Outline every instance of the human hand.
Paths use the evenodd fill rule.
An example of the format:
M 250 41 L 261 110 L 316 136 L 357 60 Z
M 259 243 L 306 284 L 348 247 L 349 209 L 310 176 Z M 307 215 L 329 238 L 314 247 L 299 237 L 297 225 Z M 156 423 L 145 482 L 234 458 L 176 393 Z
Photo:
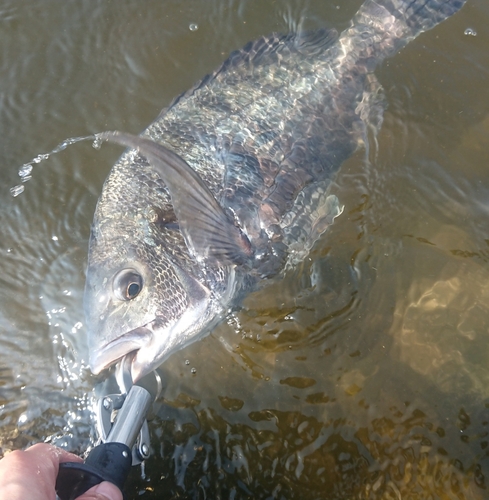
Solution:
M 83 462 L 80 458 L 66 451 L 51 445 L 41 443 L 33 446 L 24 451 L 18 450 L 7 454 L 0 462 L 0 498 L 12 500 L 56 500 L 55 485 L 60 463 L 67 462 Z M 76 499 L 79 500 L 122 500 L 122 494 L 116 486 L 109 482 L 101 482 Z

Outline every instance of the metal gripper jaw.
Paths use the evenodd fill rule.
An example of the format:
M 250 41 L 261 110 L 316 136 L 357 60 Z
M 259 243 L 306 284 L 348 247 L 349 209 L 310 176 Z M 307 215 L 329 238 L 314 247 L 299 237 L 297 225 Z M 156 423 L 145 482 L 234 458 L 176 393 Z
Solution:
M 99 399 L 97 404 L 96 415 L 97 432 L 102 443 L 113 441 L 128 443 L 132 442 L 132 465 L 138 465 L 150 456 L 150 438 L 148 424 L 146 418 L 149 407 L 145 412 L 146 404 L 151 405 L 161 392 L 161 379 L 155 370 L 139 381 L 137 385 L 133 385 L 130 370 L 131 357 L 125 356 L 116 368 L 116 378 L 120 392 L 113 394 L 109 394 Z M 146 392 L 140 391 L 141 387 Z

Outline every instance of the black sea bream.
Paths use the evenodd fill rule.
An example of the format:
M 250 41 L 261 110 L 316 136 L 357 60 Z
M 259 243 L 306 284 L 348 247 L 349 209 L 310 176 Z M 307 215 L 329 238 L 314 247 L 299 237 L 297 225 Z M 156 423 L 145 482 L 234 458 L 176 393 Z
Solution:
M 244 293 L 261 281 L 276 275 L 303 258 L 341 210 L 340 202 L 328 192 L 331 181 L 345 159 L 366 142 L 367 127 L 375 132 L 380 128 L 385 105 L 381 87 L 373 73 L 377 65 L 419 35 L 458 11 L 465 0 L 367 0 L 343 33 L 323 30 L 262 37 L 232 54 L 217 71 L 175 100 L 140 137 L 114 133 L 102 137 L 129 147 L 109 173 L 97 206 L 92 228 L 85 298 L 91 369 L 97 373 L 133 351 L 132 374 L 135 380 L 160 365 L 171 353 L 208 333 Z

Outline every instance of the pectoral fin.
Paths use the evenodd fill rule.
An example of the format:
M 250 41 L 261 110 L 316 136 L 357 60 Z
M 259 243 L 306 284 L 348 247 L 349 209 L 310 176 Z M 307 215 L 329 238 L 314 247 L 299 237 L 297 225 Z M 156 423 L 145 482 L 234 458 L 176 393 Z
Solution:
M 164 181 L 169 191 L 177 220 L 188 247 L 194 256 L 199 259 L 216 261 L 222 264 L 244 264 L 249 260 L 252 254 L 251 244 L 245 234 L 231 221 L 208 188 L 197 174 L 181 157 L 162 145 L 152 140 L 142 137 L 115 131 L 97 134 L 96 139 L 105 140 L 138 150 L 158 173 Z

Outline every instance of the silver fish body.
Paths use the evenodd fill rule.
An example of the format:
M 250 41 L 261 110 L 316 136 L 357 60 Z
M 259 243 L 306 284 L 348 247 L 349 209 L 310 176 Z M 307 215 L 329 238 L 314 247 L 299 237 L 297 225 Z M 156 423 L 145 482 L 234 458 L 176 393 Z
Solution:
M 353 19 L 350 27 L 338 36 L 333 30 L 263 37 L 231 55 L 221 67 L 178 98 L 138 137 L 115 133 L 100 136 L 129 147 L 109 173 L 98 203 L 91 232 L 85 299 L 91 367 L 95 374 L 133 351 L 132 374 L 135 380 L 160 365 L 171 353 L 206 334 L 236 300 L 259 281 L 279 274 L 286 267 L 302 259 L 341 210 L 338 200 L 328 192 L 331 181 L 344 160 L 365 142 L 366 128 L 380 129 L 384 107 L 383 90 L 372 72 L 376 66 L 422 32 L 435 26 L 461 8 L 465 0 L 367 0 Z

